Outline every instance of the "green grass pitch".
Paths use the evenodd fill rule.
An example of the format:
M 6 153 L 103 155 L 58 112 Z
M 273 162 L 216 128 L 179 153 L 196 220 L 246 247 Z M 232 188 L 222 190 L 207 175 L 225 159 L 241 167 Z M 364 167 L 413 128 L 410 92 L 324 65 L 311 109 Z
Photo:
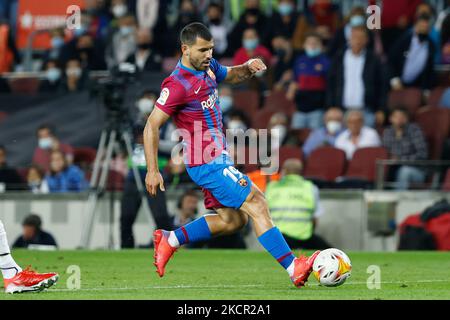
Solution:
M 298 289 L 291 284 L 285 271 L 265 252 L 233 250 L 191 250 L 183 249 L 177 252 L 166 268 L 166 275 L 162 278 L 157 277 L 153 264 L 153 250 L 97 251 L 64 251 L 44 252 L 17 250 L 13 252 L 14 257 L 22 266 L 31 265 L 40 272 L 55 271 L 61 275 L 56 286 L 39 293 L 16 294 L 12 295 L 0 294 L 0 299 L 18 300 L 23 299 L 175 299 L 185 300 L 208 299 L 237 299 L 241 300 L 260 299 L 411 299 L 450 299 L 450 253 L 432 252 L 373 253 L 347 252 L 352 261 L 353 268 L 352 275 L 343 286 L 334 288 L 320 287 L 311 274 L 307 287 Z M 81 289 L 72 291 L 66 287 L 71 274 L 66 273 L 70 264 L 79 266 L 81 273 Z M 377 265 L 381 271 L 381 289 L 368 290 L 367 281 L 371 274 L 367 273 L 370 265 Z

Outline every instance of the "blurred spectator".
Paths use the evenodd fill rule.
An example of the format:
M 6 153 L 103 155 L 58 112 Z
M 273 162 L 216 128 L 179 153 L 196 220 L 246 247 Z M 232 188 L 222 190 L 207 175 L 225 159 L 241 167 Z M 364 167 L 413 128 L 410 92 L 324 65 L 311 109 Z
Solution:
M 315 0 L 309 8 L 309 13 L 310 11 L 315 25 L 324 29 L 326 33 L 331 35 L 335 33 L 340 25 L 340 18 L 339 7 L 330 0 Z
M 366 9 L 363 7 L 357 6 L 352 8 L 348 17 L 345 25 L 336 32 L 329 45 L 327 53 L 331 58 L 337 53 L 344 50 L 348 47 L 350 41 L 351 31 L 353 27 L 364 27 L 366 24 Z M 369 40 L 367 47 L 372 51 L 374 44 L 373 34 L 370 32 L 368 32 Z
M 74 152 L 72 146 L 64 143 L 61 143 L 54 133 L 54 129 L 48 124 L 42 124 L 37 130 L 38 146 L 35 148 L 32 160 L 33 164 L 39 165 L 46 173 L 49 169 L 50 159 L 50 155 L 53 150 L 58 150 L 62 151 L 65 155 L 66 160 L 69 165 L 73 162 L 73 154 Z
M 281 35 L 275 36 L 272 40 L 272 47 L 274 50 L 275 55 L 277 59 L 273 71 L 274 72 L 273 77 L 274 84 L 273 89 L 276 90 L 287 90 L 292 80 L 293 76 L 292 66 L 295 53 L 291 43 L 287 37 Z
M 241 47 L 242 41 L 242 36 L 247 29 L 255 29 L 258 37 L 263 40 L 269 40 L 265 45 L 270 45 L 270 40 L 266 37 L 268 25 L 268 19 L 265 15 L 260 8 L 260 0 L 245 0 L 245 11 L 241 15 L 238 22 L 234 26 L 232 30 L 229 35 L 228 48 L 230 55 L 232 55 Z
M 432 43 L 433 43 L 435 50 L 434 49 L 433 64 L 437 64 L 441 62 L 441 56 L 439 48 L 440 48 L 440 34 L 439 30 L 435 27 L 436 13 L 434 8 L 429 2 L 423 2 L 417 6 L 414 18 L 416 20 L 422 16 L 426 16 L 430 17 L 430 21 L 429 38 Z
M 164 169 L 163 174 L 164 179 L 166 187 L 166 190 L 174 190 L 178 188 L 182 187 L 183 184 L 193 184 L 191 179 L 186 170 L 185 165 L 183 161 L 183 156 L 181 152 L 173 156 L 169 159 L 168 163 Z
M 197 191 L 193 190 L 186 190 L 183 194 L 179 199 L 177 203 L 178 214 L 173 216 L 173 228 L 179 228 L 184 225 L 195 220 L 198 211 L 199 195 Z
M 22 225 L 23 227 L 22 235 L 17 238 L 13 245 L 13 248 L 26 248 L 31 245 L 52 246 L 56 248 L 57 244 L 54 238 L 51 234 L 47 232 L 42 229 L 42 223 L 41 218 L 35 214 L 31 214 L 24 218 Z
M 342 107 L 346 110 L 360 110 L 364 112 L 365 124 L 374 128 L 376 120 L 380 118 L 379 114 L 383 114 L 383 110 L 386 104 L 386 85 L 385 85 L 383 68 L 380 61 L 374 53 L 367 48 L 368 38 L 368 30 L 364 27 L 354 27 L 351 32 L 350 43 L 350 47 L 344 51 L 337 54 L 333 60 L 328 77 L 327 88 L 327 106 L 338 106 Z
M 295 100 L 297 111 L 293 116 L 292 123 L 292 128 L 296 129 L 301 128 L 307 128 L 316 129 L 322 126 L 323 111 L 325 106 L 325 98 L 327 75 L 330 66 L 330 62 L 327 56 L 323 52 L 323 48 L 321 38 L 316 34 L 312 33 L 306 36 L 305 43 L 305 53 L 295 58 L 293 68 L 294 80 L 289 87 L 287 94 L 288 100 Z
M 446 11 L 446 14 L 444 19 L 443 19 L 440 31 L 440 43 L 441 57 L 441 61 L 439 62 L 446 64 L 450 64 L 450 7 L 448 7 Z
M 105 56 L 107 67 L 110 69 L 119 65 L 120 63 L 125 62 L 128 57 L 135 52 L 137 47 L 136 38 L 136 22 L 134 16 L 130 15 L 126 15 L 119 18 L 118 24 L 118 28 L 114 30 L 111 36 L 106 49 Z
M 65 72 L 63 80 L 63 89 L 68 92 L 77 92 L 81 91 L 85 89 L 87 85 L 87 72 L 83 69 L 82 69 L 80 60 L 76 59 L 70 59 L 66 64 L 65 68 Z
M 63 89 L 62 84 L 62 72 L 57 61 L 58 60 L 48 60 L 45 65 L 45 79 L 41 80 L 39 88 L 39 92 L 51 92 L 55 93 L 59 92 Z
M 161 0 L 136 0 L 136 12 L 138 24 L 139 28 L 149 30 L 153 30 L 157 23 L 158 23 L 161 6 Z
M 327 110 L 324 116 L 324 120 L 325 126 L 314 130 L 310 134 L 305 142 L 303 149 L 303 153 L 307 158 L 316 148 L 326 146 L 335 146 L 336 138 L 344 131 L 343 124 L 343 114 L 341 109 L 335 107 Z
M 19 190 L 23 189 L 23 180 L 15 169 L 7 165 L 7 155 L 6 148 L 0 144 L 0 193 L 5 191 L 12 190 Z
M 121 226 L 121 248 L 135 248 L 135 243 L 132 229 L 142 202 L 142 195 L 138 190 L 132 167 L 133 164 L 137 169 L 138 177 L 141 181 L 143 187 L 145 188 L 145 178 L 147 171 L 143 143 L 143 132 L 146 120 L 153 109 L 154 104 L 158 96 L 156 92 L 150 91 L 145 91 L 137 103 L 139 114 L 134 126 L 133 153 L 129 158 L 128 163 L 128 173 L 126 177 L 121 202 L 121 216 L 120 220 Z M 156 196 L 152 197 L 144 190 L 145 197 L 154 219 L 157 229 L 173 229 L 167 210 L 165 192 L 158 190 Z M 176 143 L 172 141 L 167 141 L 166 133 L 167 128 L 172 122 L 167 122 L 160 131 L 160 140 L 158 161 L 161 168 L 165 166 L 169 158 L 171 149 Z M 166 154 L 161 155 L 165 148 Z
M 126 16 L 128 14 L 129 14 L 128 10 L 127 1 L 125 0 L 111 0 L 110 10 L 115 19 L 119 19 Z
M 106 66 L 104 58 L 104 52 L 103 47 L 101 42 L 95 40 L 93 36 L 89 34 L 85 34 L 80 36 L 76 39 L 75 46 L 75 50 L 71 58 L 76 58 L 80 60 L 83 69 L 94 70 L 102 70 L 106 69 Z
M 179 7 L 178 16 L 174 24 L 168 31 L 167 37 L 165 43 L 166 51 L 166 55 L 170 56 L 174 56 L 179 54 L 180 42 L 179 38 L 180 32 L 184 26 L 190 23 L 195 22 L 203 22 L 197 11 L 197 8 L 195 4 L 192 0 L 181 0 L 179 3 Z
M 139 71 L 161 71 L 162 63 L 162 58 L 160 54 L 156 51 L 156 47 L 153 43 L 153 36 L 151 32 L 147 29 L 139 29 L 136 34 L 137 50 L 136 52 L 131 54 L 127 57 L 126 61 L 135 65 Z
M 243 64 L 252 58 L 261 58 L 266 65 L 270 67 L 272 56 L 269 50 L 265 46 L 260 43 L 260 39 L 258 35 L 257 30 L 251 28 L 247 29 L 243 32 L 242 43 L 242 47 L 237 50 L 233 58 L 233 65 L 239 65 Z
M 45 178 L 45 174 L 43 170 L 38 166 L 36 165 L 32 165 L 29 169 L 28 171 L 27 178 L 28 187 L 31 192 L 35 194 L 44 194 L 49 193 L 49 188 L 47 182 L 44 178 Z
M 12 33 L 11 29 L 6 21 L 2 21 L 0 18 L 0 74 L 5 72 L 9 72 L 14 70 L 14 64 L 20 64 L 21 61 L 20 54 L 15 45 L 15 42 Z
M 392 46 L 396 43 L 403 32 L 413 23 L 414 17 L 417 7 L 423 0 L 400 0 L 394 1 L 382 0 L 381 6 L 382 10 L 381 15 L 381 33 L 384 51 L 389 52 Z
M 227 35 L 229 31 L 229 26 L 224 18 L 223 8 L 220 4 L 212 2 L 208 6 L 206 14 L 207 18 L 207 25 L 213 37 L 214 41 L 214 54 L 216 59 L 219 59 L 225 55 L 228 46 L 228 42 Z
M 381 146 L 380 138 L 377 132 L 372 128 L 364 126 L 364 116 L 362 112 L 357 110 L 351 110 L 346 113 L 345 118 L 347 129 L 340 134 L 336 139 L 335 143 L 335 147 L 341 149 L 346 152 L 347 159 L 351 159 L 355 151 L 360 148 L 369 147 L 374 147 Z
M 91 17 L 89 28 L 89 30 L 93 30 L 92 36 L 96 39 L 103 41 L 107 37 L 110 25 L 112 18 L 111 14 L 109 11 L 109 7 L 106 6 L 106 0 L 85 0 L 85 10 L 87 15 Z
M 276 182 L 270 182 L 267 187 L 265 194 L 272 218 L 291 248 L 314 249 L 325 249 L 331 247 L 327 242 L 318 235 L 314 234 L 314 230 L 317 224 L 317 219 L 323 214 L 320 202 L 318 187 L 301 176 L 302 168 L 302 162 L 297 159 L 287 159 L 283 164 L 281 180 Z
M 60 28 L 55 28 L 57 29 L 53 29 L 50 33 L 51 39 L 51 48 L 49 49 L 44 53 L 42 58 L 43 60 L 44 65 L 50 60 L 55 61 L 62 62 L 62 51 L 65 44 L 65 38 L 64 29 Z
M 63 152 L 59 150 L 53 150 L 50 154 L 50 170 L 45 179 L 49 187 L 50 193 L 69 192 L 77 192 L 85 190 L 87 187 L 87 183 L 85 179 L 84 174 L 78 166 L 74 165 L 69 165 L 67 161 Z
M 270 40 L 277 36 L 281 36 L 286 38 L 290 41 L 293 37 L 296 29 L 302 22 L 303 16 L 297 13 L 296 6 L 296 1 L 292 0 L 278 0 L 278 9 L 272 13 L 269 22 L 270 28 L 268 28 L 268 36 Z
M 231 132 L 238 129 L 242 129 L 244 131 L 251 127 L 250 119 L 248 117 L 243 111 L 234 109 L 229 112 L 228 117 L 228 121 L 226 124 L 228 130 L 231 130 Z
M 396 42 L 395 46 L 393 46 L 389 56 L 390 70 L 390 83 L 392 89 L 397 90 L 407 87 L 417 87 L 425 90 L 429 90 L 434 87 L 435 83 L 434 62 L 434 57 L 435 47 L 429 36 L 430 26 L 430 16 L 426 15 L 422 15 L 415 22 L 413 30 L 406 31 Z
M 397 160 L 426 160 L 428 156 L 427 144 L 422 131 L 418 125 L 409 122 L 409 115 L 407 110 L 403 108 L 396 108 L 392 110 L 390 117 L 391 126 L 385 129 L 383 133 L 383 145 L 388 151 L 392 159 Z M 395 178 L 397 190 L 404 190 L 408 189 L 411 182 L 424 182 L 426 174 L 422 167 L 417 167 L 410 165 L 393 166 L 389 173 L 390 178 Z
M 268 130 L 270 138 L 271 148 L 272 152 L 278 149 L 283 145 L 287 144 L 289 137 L 288 133 L 289 129 L 289 120 L 286 114 L 280 112 L 276 112 L 278 113 L 273 114 L 269 121 L 268 126 Z

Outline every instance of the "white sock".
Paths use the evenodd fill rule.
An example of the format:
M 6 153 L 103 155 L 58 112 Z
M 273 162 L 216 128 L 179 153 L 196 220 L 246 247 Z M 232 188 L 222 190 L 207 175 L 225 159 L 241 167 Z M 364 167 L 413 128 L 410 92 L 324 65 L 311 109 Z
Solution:
M 294 261 L 296 260 L 293 260 L 287 269 L 286 269 L 290 277 L 292 277 L 294 274 Z
M 19 272 L 23 270 L 17 264 L 10 253 L 10 251 L 5 230 L 2 222 L 0 220 L 0 267 L 4 279 L 9 279 L 15 276 Z
M 179 242 L 176 236 L 174 231 L 170 231 L 170 234 L 168 240 L 169 245 L 175 248 L 179 248 L 180 246 Z

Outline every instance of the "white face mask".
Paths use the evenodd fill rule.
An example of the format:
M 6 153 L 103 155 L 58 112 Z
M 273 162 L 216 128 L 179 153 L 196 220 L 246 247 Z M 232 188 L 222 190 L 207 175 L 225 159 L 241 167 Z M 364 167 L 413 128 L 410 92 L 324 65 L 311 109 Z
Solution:
M 337 133 L 340 129 L 341 131 L 342 126 L 341 122 L 333 120 L 326 122 L 326 127 L 328 132 L 333 135 Z
M 229 130 L 236 131 L 236 130 L 241 129 L 245 131 L 247 128 L 244 123 L 240 120 L 232 120 L 228 122 L 228 126 L 227 126 Z
M 71 77 L 72 76 L 77 77 L 77 78 L 81 76 L 82 70 L 81 72 L 81 68 L 75 67 L 74 68 L 70 68 L 66 70 L 66 73 L 67 77 Z
M 46 137 L 48 138 L 40 138 L 38 141 L 39 147 L 46 150 L 51 148 L 53 141 L 51 137 Z
M 115 17 L 118 18 L 123 17 L 127 12 L 127 6 L 123 4 L 118 4 L 120 5 L 115 5 L 112 9 L 112 11 Z
M 137 106 L 139 110 L 142 114 L 150 114 L 153 109 L 154 105 L 154 101 L 150 99 L 146 98 L 142 98 L 137 102 Z

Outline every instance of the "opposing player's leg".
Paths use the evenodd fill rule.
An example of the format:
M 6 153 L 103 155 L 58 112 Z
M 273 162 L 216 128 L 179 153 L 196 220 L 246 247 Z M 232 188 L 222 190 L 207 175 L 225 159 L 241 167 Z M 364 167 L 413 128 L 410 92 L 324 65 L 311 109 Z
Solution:
M 246 214 L 237 210 L 230 208 L 215 208 L 216 214 L 208 214 L 174 231 L 168 231 L 159 229 L 154 232 L 154 241 L 155 245 L 154 258 L 154 264 L 157 269 L 157 273 L 162 277 L 165 271 L 165 267 L 172 256 L 180 246 L 189 243 L 200 241 L 205 241 L 215 236 L 231 234 L 240 229 L 247 224 L 248 218 Z
M 270 216 L 269 209 L 263 193 L 253 184 L 252 189 L 246 200 L 239 209 L 249 215 L 252 220 L 254 229 L 260 243 L 287 271 L 291 280 L 295 286 L 300 287 L 305 284 L 312 270 L 312 266 L 315 258 L 320 251 L 317 251 L 309 257 L 301 256 L 296 258 L 277 227 L 275 227 Z
M 55 284 L 58 279 L 58 274 L 54 273 L 39 274 L 28 268 L 24 270 L 15 262 L 11 254 L 5 230 L 2 222 L 0 220 L 0 267 L 4 281 L 5 293 L 15 293 L 40 291 Z

